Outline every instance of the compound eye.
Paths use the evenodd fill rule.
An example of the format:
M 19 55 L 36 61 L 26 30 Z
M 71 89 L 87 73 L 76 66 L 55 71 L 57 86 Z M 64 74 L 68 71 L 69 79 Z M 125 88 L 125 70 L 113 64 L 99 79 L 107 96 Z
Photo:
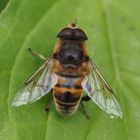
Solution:
M 83 41 L 87 40 L 87 37 L 84 31 L 78 28 L 74 29 L 70 28 L 65 28 L 63 29 L 58 33 L 57 38 L 66 39 L 79 40 Z

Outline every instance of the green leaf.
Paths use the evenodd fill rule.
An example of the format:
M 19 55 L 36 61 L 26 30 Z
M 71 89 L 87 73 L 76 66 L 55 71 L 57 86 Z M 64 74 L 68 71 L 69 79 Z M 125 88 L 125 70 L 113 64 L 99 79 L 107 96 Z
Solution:
M 0 12 L 2 12 L 2 11 L 6 6 L 8 4 L 9 0 L 1 0 L 0 3 Z
M 140 75 L 140 65 L 139 61 L 140 47 L 140 17 L 139 12 L 140 2 L 137 0 L 81 0 L 73 0 L 69 1 L 61 0 L 10 0 L 8 3 L 4 2 L 4 6 L 0 6 L 1 11 L 0 18 L 0 99 L 0 139 L 5 140 L 65 140 L 117 140 L 140 140 L 140 131 L 140 97 L 139 93 Z M 124 119 L 111 119 L 109 115 L 100 110 L 93 102 L 85 103 L 87 110 L 92 118 L 88 121 L 79 110 L 73 116 L 66 117 L 59 115 L 56 111 L 54 105 L 48 113 L 44 112 L 43 110 L 47 105 L 50 99 L 50 95 L 33 104 L 17 108 L 11 107 L 11 101 L 23 82 L 31 76 L 43 62 L 33 57 L 27 52 L 27 48 L 30 47 L 43 55 L 48 56 L 52 54 L 56 38 L 57 32 L 63 27 L 75 19 L 77 19 L 80 27 L 85 30 L 88 36 L 88 40 L 87 45 L 91 56 L 108 82 L 116 93 L 122 105 L 124 113 Z

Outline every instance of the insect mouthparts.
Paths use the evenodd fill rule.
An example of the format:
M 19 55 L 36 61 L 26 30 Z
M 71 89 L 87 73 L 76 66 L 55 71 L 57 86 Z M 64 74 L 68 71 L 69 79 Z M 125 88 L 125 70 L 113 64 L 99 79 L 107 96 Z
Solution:
M 73 27 L 76 27 L 76 23 L 71 23 L 72 28 Z
M 75 28 L 77 25 L 77 20 L 73 20 L 70 25 L 71 27 Z

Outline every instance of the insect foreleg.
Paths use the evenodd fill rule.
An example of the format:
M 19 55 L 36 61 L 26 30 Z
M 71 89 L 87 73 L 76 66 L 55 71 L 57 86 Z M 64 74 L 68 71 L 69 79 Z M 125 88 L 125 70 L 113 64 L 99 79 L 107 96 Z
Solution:
M 30 48 L 28 48 L 28 50 L 32 55 L 37 57 L 41 59 L 42 60 L 46 60 L 48 58 L 46 58 L 42 55 L 35 52 Z

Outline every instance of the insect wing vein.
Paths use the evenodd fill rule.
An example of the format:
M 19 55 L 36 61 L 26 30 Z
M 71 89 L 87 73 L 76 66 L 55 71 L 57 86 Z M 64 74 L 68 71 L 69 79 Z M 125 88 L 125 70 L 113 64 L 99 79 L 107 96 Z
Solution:
M 85 77 L 84 81 L 82 82 L 82 86 L 85 91 L 86 91 L 88 95 L 96 105 L 97 105 L 103 110 L 107 113 L 115 116 L 116 117 L 120 117 L 121 119 L 123 115 L 121 107 L 118 100 L 117 99 L 114 93 L 111 88 L 104 79 L 103 77 L 95 65 L 96 64 L 90 63 L 89 62 L 89 67 L 90 71 L 89 75 Z
M 57 76 L 54 75 L 51 71 L 50 65 L 47 64 L 49 63 L 45 63 L 41 66 L 42 68 L 40 69 L 39 67 L 39 71 L 36 72 L 36 74 L 34 74 L 34 76 L 30 82 L 25 85 L 19 90 L 17 94 L 14 98 L 12 102 L 12 106 L 17 106 L 24 105 L 28 103 L 32 103 L 38 100 L 45 95 L 51 91 L 51 90 L 57 82 Z

